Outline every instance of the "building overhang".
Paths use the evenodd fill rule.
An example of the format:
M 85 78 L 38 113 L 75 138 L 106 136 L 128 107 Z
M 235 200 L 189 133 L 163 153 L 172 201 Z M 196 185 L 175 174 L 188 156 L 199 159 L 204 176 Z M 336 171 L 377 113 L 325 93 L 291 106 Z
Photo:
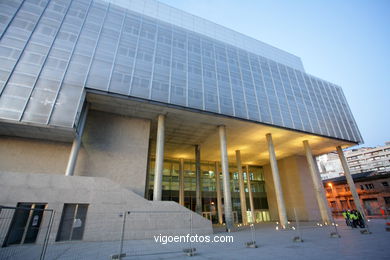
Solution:
M 90 109 L 139 118 L 151 120 L 151 156 L 154 157 L 157 126 L 157 115 L 166 114 L 165 131 L 165 141 L 164 158 L 175 158 L 194 159 L 195 154 L 194 145 L 201 145 L 201 159 L 208 161 L 220 161 L 219 137 L 217 129 L 220 124 L 226 126 L 229 161 L 235 161 L 235 151 L 240 149 L 243 164 L 264 165 L 269 163 L 267 145 L 265 136 L 268 132 L 272 134 L 277 158 L 279 159 L 295 155 L 304 155 L 303 141 L 308 140 L 315 155 L 325 154 L 334 151 L 338 145 L 344 148 L 355 146 L 353 142 L 337 139 L 260 123 L 228 116 L 161 103 L 153 101 L 127 97 L 94 90 L 87 90 L 86 98 L 90 105 Z
M 157 128 L 157 115 L 166 114 L 165 143 L 165 158 L 175 158 L 194 159 L 194 145 L 201 145 L 201 159 L 209 161 L 220 161 L 218 126 L 222 125 L 226 126 L 229 161 L 235 161 L 235 151 L 240 149 L 242 158 L 243 164 L 263 165 L 268 164 L 268 150 L 265 136 L 268 132 L 272 134 L 277 158 L 279 159 L 295 155 L 304 155 L 303 141 L 308 140 L 315 155 L 325 154 L 334 151 L 336 146 L 346 148 L 358 145 L 353 142 L 275 126 L 209 112 L 136 98 L 87 89 L 86 100 L 91 104 L 89 109 L 138 118 L 151 120 L 151 149 L 150 153 L 153 158 L 155 151 L 155 144 Z M 2 120 L 0 124 L 0 135 L 13 136 L 65 142 L 71 142 L 75 135 L 74 128 L 56 127 L 25 123 Z
M 23 122 L 17 122 L 10 120 L 0 119 L 0 135 L 5 136 L 12 136 L 28 138 L 37 139 L 47 140 L 52 141 L 71 142 L 75 135 L 74 129 L 72 128 L 54 126 L 48 125 L 38 124 Z

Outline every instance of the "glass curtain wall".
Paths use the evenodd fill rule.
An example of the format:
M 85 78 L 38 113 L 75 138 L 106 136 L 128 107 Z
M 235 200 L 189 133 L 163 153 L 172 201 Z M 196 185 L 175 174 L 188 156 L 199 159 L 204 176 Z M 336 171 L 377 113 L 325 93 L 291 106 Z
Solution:
M 212 221 L 217 223 L 217 216 L 216 211 L 217 201 L 215 177 L 215 162 L 201 161 L 201 180 L 202 202 L 202 211 L 206 213 L 210 213 Z M 250 176 L 255 210 L 268 211 L 268 207 L 263 170 L 261 166 L 250 165 L 249 168 L 249 176 L 245 171 L 247 170 L 243 166 L 245 187 L 248 211 L 250 210 L 249 196 L 247 182 L 247 177 Z M 179 202 L 179 159 L 165 159 L 164 163 L 162 189 L 162 200 Z M 196 180 L 195 161 L 191 160 L 184 160 L 184 181 L 185 207 L 195 211 L 196 199 Z M 229 165 L 230 185 L 232 197 L 233 212 L 237 212 L 238 222 L 242 220 L 240 205 L 238 173 L 236 165 Z M 155 160 L 151 158 L 149 168 L 149 184 L 147 198 L 153 200 L 154 171 Z M 219 171 L 222 199 L 223 204 L 223 191 L 221 165 L 219 164 L 220 173 Z
M 249 44 L 239 44 L 243 49 L 229 43 L 246 41 L 234 32 L 221 27 L 205 27 L 202 33 L 184 28 L 176 20 L 169 23 L 160 19 L 166 15 L 150 16 L 151 5 L 144 9 L 143 0 L 136 0 L 144 12 L 137 12 L 133 1 L 93 0 L 16 0 L 0 2 L 0 119 L 9 120 L 16 124 L 24 123 L 42 126 L 46 125 L 70 128 L 77 126 L 86 90 L 91 90 L 156 101 L 167 104 L 231 116 L 248 120 L 355 142 L 362 142 L 361 136 L 342 90 L 339 86 L 307 74 L 296 66 L 290 67 L 277 54 L 286 56 L 284 52 L 271 47 L 263 49 L 259 41 L 258 49 Z M 177 17 L 188 16 L 176 9 Z M 294 59 L 300 64 L 299 58 L 286 54 Z M 217 35 L 227 36 L 222 40 Z M 204 21 L 192 28 L 198 28 Z

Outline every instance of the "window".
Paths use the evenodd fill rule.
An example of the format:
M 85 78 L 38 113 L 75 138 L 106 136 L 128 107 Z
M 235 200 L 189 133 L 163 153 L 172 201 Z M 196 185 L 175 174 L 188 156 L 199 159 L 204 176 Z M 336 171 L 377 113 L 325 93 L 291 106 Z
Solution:
M 360 189 L 363 190 L 364 190 L 364 185 L 360 185 Z
M 338 210 L 337 209 L 337 206 L 336 201 L 331 201 L 330 204 L 331 209 L 334 211 Z
M 365 184 L 365 188 L 369 190 L 370 189 L 374 189 L 374 185 L 371 183 L 369 184 Z
M 389 187 L 389 185 L 387 181 L 383 181 L 385 182 L 382 182 L 382 185 L 385 187 Z
M 349 208 L 348 205 L 347 201 L 345 200 L 340 200 L 341 207 L 344 211 L 345 210 Z
M 354 201 L 355 200 L 349 200 L 349 203 L 351 207 L 351 209 L 356 209 L 356 207 Z
M 82 240 L 85 224 L 88 206 L 88 204 L 65 204 L 62 213 L 61 220 L 59 228 L 57 235 L 56 241 L 81 240 Z
M 2 245 L 1 246 L 5 247 L 10 245 L 21 244 L 35 243 L 41 230 L 42 220 L 47 214 L 46 208 L 47 204 L 41 203 L 18 203 L 16 210 L 7 210 L 7 212 L 13 213 L 12 220 L 9 227 L 7 234 Z M 6 211 L 4 209 L 4 214 Z M 1 217 L 5 217 L 4 215 Z

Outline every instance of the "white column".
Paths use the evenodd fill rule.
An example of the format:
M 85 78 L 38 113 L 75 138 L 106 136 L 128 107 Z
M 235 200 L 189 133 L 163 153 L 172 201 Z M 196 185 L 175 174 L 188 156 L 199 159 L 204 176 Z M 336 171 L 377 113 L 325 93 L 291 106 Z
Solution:
M 200 166 L 201 168 L 200 161 L 200 147 L 199 145 L 195 145 L 195 157 L 196 175 L 196 212 L 201 215 L 202 213 L 202 205 L 201 186 L 201 171 Z
M 271 167 L 274 184 L 275 192 L 277 202 L 279 217 L 280 223 L 284 229 L 287 227 L 288 223 L 285 205 L 283 195 L 280 179 L 276 157 L 273 143 L 272 138 L 272 136 L 269 132 L 266 136 L 268 146 L 270 163 Z
M 341 162 L 348 185 L 350 190 L 353 197 L 356 208 L 362 215 L 367 226 L 368 228 L 367 222 L 367 218 L 363 209 L 360 199 L 356 190 L 356 187 L 350 172 L 349 167 L 348 165 L 342 149 L 339 145 L 336 148 Z
M 183 206 L 184 206 L 184 159 L 182 158 L 180 159 L 179 172 L 179 204 Z
M 308 141 L 306 140 L 302 142 L 305 150 L 306 157 L 309 167 L 314 186 L 314 188 L 318 205 L 320 210 L 321 217 L 324 224 L 329 224 L 332 222 L 332 218 L 331 213 L 327 204 L 327 202 L 325 192 L 320 175 L 314 161 L 311 148 Z
M 82 138 L 82 137 L 84 130 L 87 116 L 88 112 L 89 105 L 87 104 L 84 109 L 82 113 L 79 122 L 79 126 L 77 130 L 76 128 L 76 133 L 72 146 L 65 174 L 65 176 L 73 176 L 74 174 L 74 170 L 77 162 L 78 154 L 80 149 Z
M 247 183 L 249 195 L 250 208 L 252 217 L 252 223 L 255 223 L 255 213 L 254 204 L 253 195 L 251 187 L 251 182 L 250 178 L 249 165 L 246 165 L 246 171 Z
M 163 172 L 164 152 L 164 148 L 165 126 L 165 115 L 159 115 L 158 118 L 157 136 L 156 145 L 155 166 L 154 186 L 153 193 L 153 200 L 156 201 L 161 201 L 162 195 L 162 176 Z
M 226 130 L 225 126 L 218 126 L 220 143 L 221 160 L 223 180 L 224 202 L 224 210 L 226 227 L 229 231 L 232 230 L 233 226 L 232 203 L 231 198 L 230 181 L 228 165 L 228 158 L 226 138 Z
M 217 200 L 217 204 L 218 220 L 219 224 L 222 224 L 223 222 L 222 203 L 221 191 L 220 180 L 219 167 L 218 162 L 215 162 L 215 174 L 216 190 Z
M 247 217 L 247 210 L 246 201 L 245 188 L 243 174 L 241 161 L 241 157 L 240 150 L 236 150 L 236 160 L 238 172 L 239 183 L 240 197 L 241 211 L 242 219 L 242 223 L 243 225 L 247 225 L 248 224 Z

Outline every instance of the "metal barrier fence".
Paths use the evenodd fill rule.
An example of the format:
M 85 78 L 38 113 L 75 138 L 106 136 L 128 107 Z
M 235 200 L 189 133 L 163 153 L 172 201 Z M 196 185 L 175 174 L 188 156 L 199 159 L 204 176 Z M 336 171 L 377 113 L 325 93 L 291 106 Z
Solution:
M 74 260 L 89 259 L 97 260 L 100 259 L 130 259 L 133 257 L 146 257 L 149 255 L 174 254 L 179 254 L 184 255 L 191 252 L 191 242 L 185 243 L 165 243 L 165 236 L 171 235 L 182 236 L 192 235 L 193 213 L 188 211 L 125 211 L 121 212 L 104 212 L 88 214 L 87 222 L 82 240 L 77 240 L 59 241 L 49 244 L 47 251 L 47 259 L 70 259 Z M 174 228 L 167 228 L 172 226 L 174 222 Z M 159 241 L 155 243 L 155 238 Z
M 144 211 L 133 211 L 131 212 L 124 212 L 123 227 L 121 241 L 121 245 L 119 253 L 128 256 L 140 256 L 166 254 L 192 254 L 194 250 L 193 244 L 191 240 L 187 240 L 186 237 L 194 235 L 193 224 L 193 212 L 173 211 L 157 211 L 152 212 Z M 137 239 L 137 233 L 144 237 L 152 239 L 155 243 L 150 244 L 150 240 L 144 241 L 138 241 L 139 246 L 134 246 L 134 242 L 128 240 L 128 238 Z M 169 238 L 174 236 L 184 238 L 178 243 L 170 243 Z M 167 229 L 166 224 L 168 222 L 174 222 L 176 228 L 172 229 Z M 131 222 L 137 223 L 135 227 Z M 144 230 L 148 227 L 147 231 Z
M 0 259 L 44 259 L 47 250 L 48 240 L 54 217 L 54 211 L 50 209 L 47 209 L 45 204 L 26 203 L 18 207 L 14 207 L 0 206 Z
M 261 249 L 253 249 L 268 243 L 268 247 L 272 244 L 291 242 L 302 242 L 307 238 L 311 240 L 328 237 L 333 232 L 337 231 L 337 226 L 321 226 L 315 223 L 306 223 L 292 222 L 289 229 L 284 232 L 275 228 L 275 223 L 269 222 L 246 226 L 237 225 L 235 232 L 229 233 L 225 232 L 224 226 L 214 227 L 214 231 L 219 228 L 220 232 L 210 234 L 210 228 L 201 228 L 206 220 L 192 212 L 187 211 L 131 211 L 115 212 L 108 209 L 103 209 L 99 212 L 94 211 L 84 219 L 72 218 L 70 224 L 71 230 L 61 235 L 61 224 L 69 220 L 63 217 L 53 225 L 54 211 L 43 208 L 38 203 L 27 207 L 0 207 L 0 259 L 66 259 L 79 260 L 94 259 L 157 259 L 163 257 L 176 258 L 200 254 L 212 258 L 219 258 L 218 253 L 229 251 L 236 252 L 244 250 L 263 250 Z M 82 235 L 71 236 L 82 227 Z M 304 248 L 306 243 L 300 243 L 300 247 Z M 54 230 L 49 237 L 52 225 Z M 75 210 L 74 217 L 78 216 Z M 205 241 L 206 236 L 210 241 Z M 202 236 L 203 240 L 198 239 Z

